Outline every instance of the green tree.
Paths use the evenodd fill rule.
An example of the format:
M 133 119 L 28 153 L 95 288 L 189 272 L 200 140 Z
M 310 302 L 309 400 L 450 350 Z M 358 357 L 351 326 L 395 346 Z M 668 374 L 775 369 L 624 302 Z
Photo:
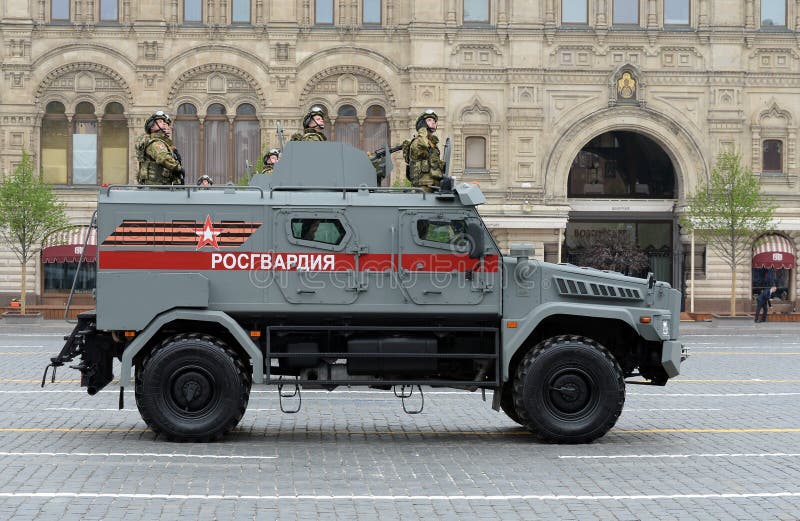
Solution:
M 752 171 L 742 166 L 740 157 L 737 153 L 725 152 L 718 157 L 709 181 L 700 185 L 696 194 L 689 199 L 687 211 L 682 220 L 682 224 L 691 231 L 713 251 L 729 266 L 731 273 L 730 302 L 730 315 L 736 315 L 736 298 L 735 293 L 737 281 L 736 268 L 744 262 L 750 259 L 752 244 L 756 237 L 770 229 L 775 206 L 774 201 L 761 193 L 759 181 Z
M 650 266 L 648 255 L 638 247 L 629 235 L 621 235 L 610 233 L 597 236 L 594 240 L 586 242 L 580 245 L 579 264 L 585 266 L 603 270 L 615 271 L 630 276 L 641 276 L 646 273 Z
M 65 211 L 65 205 L 57 200 L 50 186 L 42 183 L 39 176 L 35 176 L 30 156 L 24 150 L 22 160 L 12 173 L 4 176 L 0 185 L 0 240 L 8 245 L 21 264 L 21 313 L 26 314 L 26 285 L 27 264 L 39 250 L 43 238 L 57 229 L 65 227 L 68 223 Z

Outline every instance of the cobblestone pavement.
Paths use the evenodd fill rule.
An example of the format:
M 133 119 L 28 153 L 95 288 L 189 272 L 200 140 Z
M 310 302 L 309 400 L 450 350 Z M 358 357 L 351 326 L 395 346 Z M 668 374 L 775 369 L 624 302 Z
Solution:
M 505 415 L 492 411 L 479 394 L 444 390 L 427 390 L 423 414 L 405 415 L 392 393 L 368 390 L 303 392 L 303 408 L 297 415 L 281 415 L 275 389 L 255 385 L 248 410 L 237 431 L 219 444 L 175 444 L 154 437 L 140 418 L 131 393 L 126 393 L 126 410 L 118 411 L 116 383 L 92 398 L 79 388 L 76 371 L 62 368 L 55 384 L 38 387 L 45 362 L 59 350 L 66 325 L 55 321 L 34 329 L 0 327 L 0 519 L 118 520 L 189 519 L 549 519 L 800 519 L 800 327 L 772 324 L 733 329 L 693 324 L 684 328 L 684 340 L 693 350 L 681 376 L 663 388 L 629 384 L 626 407 L 614 430 L 593 444 L 564 446 L 537 443 Z

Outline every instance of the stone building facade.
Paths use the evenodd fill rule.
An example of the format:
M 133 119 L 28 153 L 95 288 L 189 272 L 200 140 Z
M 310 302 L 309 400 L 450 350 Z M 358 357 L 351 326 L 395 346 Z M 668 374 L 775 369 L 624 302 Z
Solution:
M 2 67 L 0 78 L 0 169 L 11 171 L 27 149 L 44 179 L 54 185 L 75 224 L 88 224 L 99 184 L 132 182 L 136 168 L 134 141 L 148 115 L 161 108 L 176 117 L 176 138 L 191 178 L 207 173 L 222 181 L 237 181 L 269 147 L 278 147 L 277 124 L 291 134 L 311 105 L 321 104 L 327 112 L 329 137 L 368 149 L 409 137 L 417 115 L 429 107 L 439 113 L 439 134 L 453 139 L 451 172 L 459 178 L 480 183 L 489 201 L 481 210 L 501 247 L 523 242 L 533 244 L 540 259 L 573 261 L 590 240 L 627 236 L 645 250 L 658 277 L 686 290 L 690 267 L 690 239 L 676 224 L 688 197 L 709 175 L 718 152 L 737 149 L 779 205 L 775 234 L 754 245 L 754 254 L 781 253 L 783 261 L 739 266 L 739 306 L 748 308 L 753 291 L 777 278 L 788 302 L 797 299 L 795 246 L 800 238 L 798 126 L 800 119 L 800 0 L 229 0 L 0 0 Z M 695 309 L 725 309 L 730 273 L 722 260 L 698 243 L 694 248 Z M 42 258 L 30 270 L 29 285 L 41 301 L 61 301 L 72 259 Z M 20 285 L 16 261 L 7 253 L 0 255 L 0 290 L 8 299 Z M 403 177 L 401 159 L 397 156 L 394 177 Z

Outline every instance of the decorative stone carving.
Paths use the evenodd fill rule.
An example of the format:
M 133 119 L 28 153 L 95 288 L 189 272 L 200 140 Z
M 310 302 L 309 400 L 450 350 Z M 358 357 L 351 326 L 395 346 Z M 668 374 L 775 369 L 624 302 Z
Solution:
M 300 106 L 304 107 L 308 105 L 308 100 L 313 97 L 328 96 L 336 93 L 339 86 L 338 78 L 343 75 L 353 75 L 357 80 L 357 95 L 367 95 L 385 97 L 393 109 L 396 104 L 396 98 L 387 81 L 374 71 L 358 66 L 346 65 L 332 67 L 318 73 L 309 80 L 300 95 Z
M 451 56 L 455 57 L 461 67 L 491 67 L 500 65 L 502 54 L 496 46 L 491 44 L 462 44 L 454 47 L 451 52 Z
M 45 93 L 50 91 L 73 92 L 94 92 L 123 93 L 132 104 L 133 100 L 132 91 L 120 74 L 105 66 L 96 63 L 82 62 L 76 62 L 56 68 L 46 75 L 39 85 L 34 95 L 37 104 Z
M 222 64 L 207 64 L 189 70 L 182 74 L 171 86 L 168 96 L 168 102 L 170 106 L 178 95 L 191 95 L 203 97 L 212 94 L 225 93 L 229 95 L 250 95 L 257 98 L 262 106 L 266 106 L 267 102 L 262 88 L 250 74 L 234 66 Z

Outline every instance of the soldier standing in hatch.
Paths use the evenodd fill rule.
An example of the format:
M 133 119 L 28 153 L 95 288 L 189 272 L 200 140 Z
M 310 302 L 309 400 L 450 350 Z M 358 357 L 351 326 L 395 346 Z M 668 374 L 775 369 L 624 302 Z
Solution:
M 181 158 L 171 139 L 171 117 L 162 111 L 157 111 L 148 118 L 144 125 L 145 133 L 137 138 L 135 147 L 139 166 L 137 174 L 137 183 L 145 185 L 155 185 L 184 184 L 185 172 L 181 164 Z
M 274 165 L 278 162 L 279 158 L 280 151 L 274 148 L 269 150 L 263 158 L 263 170 L 259 173 L 266 174 L 273 174 Z
M 411 141 L 408 154 L 409 176 L 412 186 L 422 188 L 427 192 L 432 192 L 434 187 L 438 187 L 442 179 L 445 165 L 441 159 L 438 144 L 439 140 L 434 134 L 437 128 L 438 116 L 433 110 L 428 109 L 418 117 L 415 126 L 417 134 Z
M 317 106 L 313 106 L 303 120 L 303 132 L 294 133 L 291 137 L 291 141 L 327 141 L 327 137 L 321 132 L 325 129 L 324 117 L 324 113 L 321 107 Z

